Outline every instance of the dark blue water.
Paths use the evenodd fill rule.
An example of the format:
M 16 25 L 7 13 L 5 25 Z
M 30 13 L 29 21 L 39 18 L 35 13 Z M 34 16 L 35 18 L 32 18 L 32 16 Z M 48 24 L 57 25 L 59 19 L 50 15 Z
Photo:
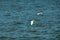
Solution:
M 0 0 L 0 40 L 60 40 L 60 0 Z M 30 25 L 30 21 L 33 19 L 36 20 L 37 23 L 36 23 L 32 25 Z M 38 17 L 37 13 L 39 13 L 42 12 L 43 14 L 44 15 L 39 15 Z

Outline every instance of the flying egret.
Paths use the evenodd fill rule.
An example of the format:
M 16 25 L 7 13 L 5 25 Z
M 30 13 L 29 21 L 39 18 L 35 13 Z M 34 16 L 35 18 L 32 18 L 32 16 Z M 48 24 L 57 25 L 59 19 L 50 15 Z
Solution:
M 35 21 L 36 20 L 31 20 L 31 25 L 33 25 Z
M 36 14 L 39 15 L 37 16 L 42 15 L 44 14 L 41 12 Z

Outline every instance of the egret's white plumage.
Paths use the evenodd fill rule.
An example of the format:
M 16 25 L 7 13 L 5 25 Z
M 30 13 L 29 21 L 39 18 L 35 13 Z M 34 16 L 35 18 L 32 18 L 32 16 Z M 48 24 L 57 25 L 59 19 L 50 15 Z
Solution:
M 38 15 L 43 15 L 43 13 L 41 12 L 39 13 L 36 14 Z
M 31 20 L 31 25 L 33 25 L 35 21 L 36 20 Z

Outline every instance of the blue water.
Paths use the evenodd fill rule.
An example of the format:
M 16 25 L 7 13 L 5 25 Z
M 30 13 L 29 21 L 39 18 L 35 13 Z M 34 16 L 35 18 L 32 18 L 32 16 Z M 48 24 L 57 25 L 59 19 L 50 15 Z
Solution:
M 60 40 L 60 0 L 0 0 L 0 40 Z M 30 25 L 30 21 L 33 19 L 36 20 L 37 23 L 33 24 L 35 25 Z M 43 14 L 43 16 L 38 16 L 37 13 L 39 13 L 42 12 Z

